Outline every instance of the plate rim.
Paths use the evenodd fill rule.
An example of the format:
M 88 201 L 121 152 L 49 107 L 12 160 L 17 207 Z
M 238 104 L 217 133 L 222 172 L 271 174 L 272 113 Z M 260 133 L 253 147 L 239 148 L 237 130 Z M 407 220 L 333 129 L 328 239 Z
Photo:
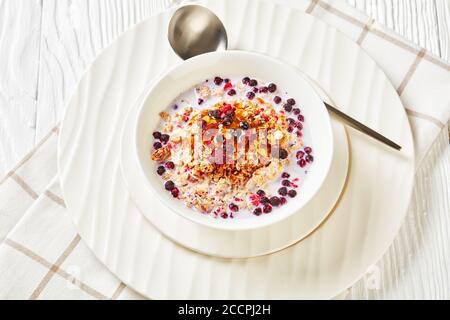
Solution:
M 64 118 L 61 124 L 61 133 L 63 132 L 64 124 L 69 121 L 65 118 L 69 109 L 69 105 L 73 104 L 73 98 L 79 90 L 80 85 L 92 69 L 92 67 L 99 58 L 104 55 L 106 51 L 119 42 L 117 41 L 133 30 L 146 23 L 156 16 L 161 16 L 174 9 L 170 9 L 170 10 L 154 15 L 134 26 L 120 36 L 102 51 L 86 70 L 78 82 L 77 86 L 67 104 L 64 114 Z M 314 19 L 316 23 L 324 24 L 345 38 L 350 42 L 357 46 L 359 51 L 363 51 L 364 56 L 371 60 L 376 66 L 388 83 L 392 90 L 395 90 L 384 72 L 379 66 L 377 62 L 372 58 L 359 46 L 351 39 L 348 36 L 322 20 L 306 13 L 302 10 L 288 5 L 274 4 L 270 4 L 263 1 L 256 1 L 270 5 L 281 6 L 289 8 L 289 10 L 297 11 L 297 14 L 309 16 Z M 404 108 L 402 115 L 406 120 L 405 122 L 407 125 L 408 133 L 408 137 L 411 143 L 410 147 L 412 151 L 408 158 L 408 159 L 414 166 L 416 159 L 414 152 L 414 144 L 413 142 L 411 126 L 407 118 Z M 401 222 L 403 222 L 407 212 L 407 206 L 409 205 L 413 190 L 414 176 L 414 171 L 412 170 L 410 177 L 411 181 L 407 199 L 408 199 L 399 217 Z M 388 243 L 376 258 L 377 259 L 371 259 L 376 263 L 384 254 L 394 239 L 403 223 L 399 223 L 393 236 L 387 243 Z M 62 133 L 58 137 L 58 161 L 57 159 L 58 172 L 61 177 L 61 167 Z M 85 241 L 91 248 L 94 247 L 86 235 L 79 233 Z M 99 254 L 93 249 L 99 259 L 106 264 L 106 257 Z M 359 280 L 364 273 L 353 276 L 354 280 L 351 284 Z M 77 225 L 77 221 L 74 213 L 70 213 L 72 219 Z M 344 289 L 349 286 L 349 283 L 334 293 L 336 294 L 340 292 Z M 138 291 L 148 296 L 148 294 L 144 292 L 132 285 L 130 285 Z M 66 196 L 62 183 L 61 182 L 62 193 L 65 198 Z M 211 0 L 206 2 L 210 5 L 216 1 Z M 397 95 L 398 102 L 403 106 L 403 103 Z M 114 270 L 115 275 L 122 273 L 120 271 Z M 69 207 L 69 213 L 71 211 Z M 111 267 L 107 267 L 111 270 Z

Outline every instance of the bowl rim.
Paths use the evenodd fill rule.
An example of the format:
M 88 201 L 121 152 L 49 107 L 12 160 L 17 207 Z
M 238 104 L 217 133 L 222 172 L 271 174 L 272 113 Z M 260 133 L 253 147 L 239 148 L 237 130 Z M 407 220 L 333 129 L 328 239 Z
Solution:
M 168 69 L 155 79 L 147 89 L 144 95 L 135 120 L 134 131 L 134 140 L 135 150 L 139 165 L 139 172 L 145 176 L 146 183 L 154 194 L 158 201 L 160 201 L 170 210 L 175 212 L 179 217 L 190 220 L 190 221 L 207 227 L 224 231 L 242 231 L 251 230 L 268 227 L 287 218 L 300 211 L 314 196 L 320 189 L 325 181 L 330 169 L 334 151 L 334 147 L 333 132 L 331 122 L 331 118 L 323 103 L 320 104 L 325 117 L 323 120 L 326 124 L 329 149 L 328 155 L 321 179 L 314 190 L 304 199 L 303 204 L 293 209 L 288 213 L 268 216 L 266 219 L 245 219 L 254 223 L 216 223 L 221 219 L 208 219 L 203 216 L 199 218 L 193 214 L 196 211 L 185 206 L 180 210 L 177 205 L 167 202 L 150 180 L 142 163 L 143 160 L 139 153 L 139 125 L 140 121 L 143 117 L 148 102 L 155 89 L 162 80 L 184 66 L 206 59 L 212 56 L 217 56 L 221 57 L 226 56 L 238 56 L 256 57 L 260 59 L 264 59 L 270 63 L 281 65 L 292 70 L 293 73 L 302 78 L 317 100 L 322 101 L 318 93 L 310 83 L 308 77 L 295 66 L 287 63 L 281 60 L 262 53 L 250 51 L 238 50 L 227 50 L 225 51 L 217 51 L 205 53 L 180 62 Z M 193 86 L 198 83 L 192 83 Z

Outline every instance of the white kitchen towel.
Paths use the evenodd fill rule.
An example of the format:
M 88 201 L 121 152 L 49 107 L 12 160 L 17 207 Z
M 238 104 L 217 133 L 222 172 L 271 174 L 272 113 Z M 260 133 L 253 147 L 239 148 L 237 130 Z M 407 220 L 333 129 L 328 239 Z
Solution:
M 98 299 L 139 298 L 142 297 L 126 286 L 101 264 L 81 240 L 65 208 L 58 182 L 56 164 L 56 144 L 59 126 L 57 125 L 27 156 L 0 181 L 0 298 L 38 299 L 91 298 Z M 423 159 L 438 135 L 447 124 L 450 116 L 450 66 L 430 53 L 410 43 L 341 1 L 303 0 L 278 0 L 281 2 L 298 8 L 321 19 L 339 29 L 364 48 L 377 62 L 397 89 L 406 109 L 413 131 L 418 163 Z M 427 194 L 414 194 L 417 199 L 426 198 Z M 168 0 L 155 0 L 161 4 L 168 4 Z

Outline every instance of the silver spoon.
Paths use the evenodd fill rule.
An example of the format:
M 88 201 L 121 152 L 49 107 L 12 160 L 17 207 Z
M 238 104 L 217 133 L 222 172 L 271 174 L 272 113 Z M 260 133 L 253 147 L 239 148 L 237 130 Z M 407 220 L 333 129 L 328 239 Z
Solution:
M 173 49 L 181 58 L 185 60 L 197 55 L 218 50 L 226 50 L 228 45 L 228 39 L 225 27 L 217 16 L 213 12 L 206 8 L 198 5 L 189 5 L 181 7 L 175 12 L 170 21 L 168 31 L 168 39 Z M 377 132 L 351 117 L 325 102 L 324 103 L 328 111 L 347 124 L 361 132 L 397 150 L 402 149 L 399 145 Z
M 218 17 L 208 9 L 204 7 L 196 5 L 189 5 L 179 8 L 173 15 L 169 23 L 168 36 L 169 41 L 173 49 L 181 58 L 185 60 L 194 56 L 209 52 L 220 50 L 226 50 L 228 45 L 228 40 L 226 31 L 224 26 Z

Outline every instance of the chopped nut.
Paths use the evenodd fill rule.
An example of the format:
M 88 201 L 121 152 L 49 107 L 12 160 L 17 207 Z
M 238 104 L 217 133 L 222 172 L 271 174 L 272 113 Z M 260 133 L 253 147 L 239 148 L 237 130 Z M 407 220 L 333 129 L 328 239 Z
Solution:
M 273 137 L 277 140 L 281 140 L 279 139 L 283 138 L 283 133 L 279 130 L 277 130 L 273 135 Z
M 165 130 L 168 132 L 172 132 L 173 128 L 173 125 L 170 123 L 169 123 L 165 126 Z
M 171 142 L 175 144 L 177 144 L 181 142 L 181 136 L 172 136 L 170 139 Z
M 155 161 L 161 162 L 165 160 L 170 156 L 171 152 L 168 146 L 165 146 L 161 148 L 154 151 L 151 156 L 151 159 Z
M 170 116 L 167 112 L 163 111 L 159 113 L 159 115 L 164 121 L 168 121 L 170 118 Z
M 211 95 L 211 91 L 209 87 L 207 86 L 200 86 L 202 87 L 197 87 L 196 90 L 199 96 L 203 99 L 207 99 Z
M 165 173 L 161 176 L 164 181 L 165 179 L 165 181 L 169 179 L 171 175 L 170 174 L 166 172 L 167 173 Z
M 189 173 L 187 180 L 192 183 L 194 183 L 198 182 L 198 179 L 192 175 L 190 174 Z
M 225 91 L 221 88 L 217 88 L 213 90 L 212 93 L 213 96 L 223 96 L 224 92 Z
M 190 106 L 184 108 L 184 113 L 187 114 L 191 114 L 193 110 L 194 109 Z

